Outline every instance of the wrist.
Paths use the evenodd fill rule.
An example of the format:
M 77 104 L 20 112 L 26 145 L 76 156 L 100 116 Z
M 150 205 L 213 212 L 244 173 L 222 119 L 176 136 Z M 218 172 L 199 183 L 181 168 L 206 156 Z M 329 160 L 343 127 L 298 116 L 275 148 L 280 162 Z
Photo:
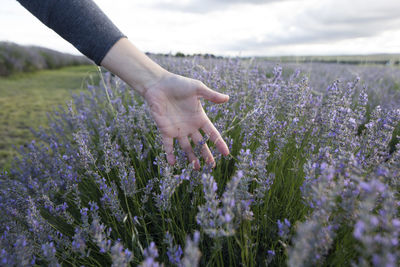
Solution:
M 150 68 L 145 72 L 141 76 L 140 78 L 135 80 L 135 77 L 132 77 L 132 82 L 127 82 L 131 87 L 135 89 L 142 97 L 145 97 L 146 93 L 149 89 L 153 89 L 158 87 L 162 80 L 164 80 L 169 76 L 172 74 L 159 66 L 157 67 L 159 68 L 153 67 L 155 68 Z
M 169 72 L 164 69 L 139 50 L 126 38 L 121 38 L 108 52 L 101 63 L 101 65 L 119 77 L 123 80 L 143 97 L 148 88 L 159 82 L 164 76 L 168 75 Z

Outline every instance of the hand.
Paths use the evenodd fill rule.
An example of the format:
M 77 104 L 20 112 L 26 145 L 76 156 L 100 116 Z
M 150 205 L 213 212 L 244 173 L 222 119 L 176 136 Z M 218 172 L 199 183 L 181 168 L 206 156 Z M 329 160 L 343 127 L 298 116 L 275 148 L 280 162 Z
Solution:
M 193 162 L 196 169 L 200 168 L 199 160 L 194 153 L 189 139 L 190 138 L 196 146 L 203 138 L 199 130 L 201 129 L 208 135 L 210 140 L 215 144 L 220 153 L 226 156 L 229 154 L 229 149 L 218 131 L 206 115 L 199 99 L 202 97 L 207 100 L 217 103 L 224 103 L 229 100 L 229 96 L 224 94 L 219 93 L 210 89 L 201 82 L 197 80 L 191 79 L 167 72 L 156 83 L 148 87 L 143 95 L 149 106 L 153 117 L 161 134 L 164 148 L 167 156 L 167 162 L 172 165 L 176 162 L 173 150 L 173 139 L 177 138 L 179 144 L 188 157 L 189 162 Z M 207 164 L 211 164 L 215 167 L 215 161 L 206 143 L 201 147 L 201 155 Z
M 172 165 L 175 163 L 175 157 L 173 151 L 173 139 L 177 138 L 181 147 L 186 154 L 190 162 L 194 162 L 194 167 L 199 170 L 200 164 L 192 149 L 189 138 L 197 145 L 203 138 L 199 130 L 202 129 L 209 137 L 223 155 L 229 155 L 229 150 L 226 144 L 203 110 L 199 98 L 202 97 L 215 103 L 224 103 L 229 100 L 229 96 L 213 91 L 199 81 L 173 74 L 167 71 L 153 61 L 138 49 L 126 38 L 121 38 L 108 52 L 100 64 L 118 76 L 145 98 L 150 107 L 152 115 L 162 136 L 163 145 L 166 153 L 168 163 Z M 214 159 L 207 145 L 208 144 L 204 144 L 201 149 L 201 154 L 205 161 L 209 164 L 215 165 Z

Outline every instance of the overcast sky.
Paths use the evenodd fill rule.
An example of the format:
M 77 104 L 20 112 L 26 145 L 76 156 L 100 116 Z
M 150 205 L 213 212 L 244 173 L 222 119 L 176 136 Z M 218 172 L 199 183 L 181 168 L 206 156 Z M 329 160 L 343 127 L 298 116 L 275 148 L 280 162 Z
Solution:
M 184 53 L 212 53 L 218 55 L 245 56 L 268 55 L 326 55 L 349 54 L 400 53 L 400 0 L 226 0 L 94 0 L 127 37 L 143 51 L 166 53 L 180 51 Z M 39 45 L 65 52 L 80 54 L 75 48 L 41 23 L 27 11 L 15 0 L 1 0 L 0 13 L 0 39 L 23 44 Z

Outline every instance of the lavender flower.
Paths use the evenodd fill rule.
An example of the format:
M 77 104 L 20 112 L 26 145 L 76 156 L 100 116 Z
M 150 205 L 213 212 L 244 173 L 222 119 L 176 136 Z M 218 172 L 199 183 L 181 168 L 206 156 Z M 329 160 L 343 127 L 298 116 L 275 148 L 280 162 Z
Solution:
M 199 212 L 196 217 L 197 223 L 202 226 L 203 230 L 212 237 L 219 236 L 219 227 L 221 222 L 218 220 L 222 211 L 219 209 L 220 201 L 216 192 L 218 188 L 216 183 L 213 177 L 209 174 L 203 174 L 202 179 L 203 183 L 203 187 L 204 197 L 206 201 L 204 205 L 199 207 Z
M 48 261 L 49 265 L 50 266 L 54 267 L 58 267 L 61 266 L 58 262 L 56 258 L 56 250 L 53 242 L 48 242 L 50 243 L 46 243 L 41 246 L 43 254 L 46 260 Z
M 246 202 L 240 198 L 240 190 L 238 195 L 238 187 L 243 176 L 243 174 L 240 170 L 231 180 L 227 185 L 221 201 L 217 194 L 217 184 L 214 179 L 210 174 L 203 174 L 202 181 L 203 179 L 203 189 L 206 202 L 204 205 L 199 207 L 199 211 L 196 217 L 198 225 L 201 225 L 205 233 L 212 237 L 229 236 L 234 235 L 242 220 L 248 220 L 252 218 L 252 214 L 250 207 L 251 202 Z
M 277 222 L 278 226 L 278 235 L 285 240 L 286 238 L 287 240 L 290 229 L 291 224 L 289 220 L 285 218 L 283 222 L 282 223 L 279 219 Z
M 162 171 L 162 178 L 161 178 L 159 183 L 160 193 L 155 195 L 154 197 L 156 202 L 156 206 L 161 210 L 159 211 L 167 211 L 171 208 L 171 204 L 170 200 L 176 189 L 182 182 L 181 176 L 175 175 L 172 174 L 172 170 L 169 166 L 165 166 Z
M 103 194 L 101 198 L 101 201 L 104 208 L 109 208 L 111 211 L 114 217 L 120 222 L 124 219 L 126 215 L 123 210 L 120 203 L 118 196 L 118 189 L 116 184 L 113 180 L 111 183 L 111 187 L 103 176 L 102 179 L 99 175 L 95 174 L 94 175 L 94 176 L 99 187 Z
M 86 246 L 87 233 L 82 229 L 78 227 L 76 227 L 74 236 L 72 238 L 72 249 L 74 252 L 78 252 L 81 256 L 85 256 L 85 253 L 87 245 Z
M 144 254 L 145 259 L 144 260 L 139 266 L 142 267 L 156 267 L 163 266 L 155 260 L 159 256 L 158 251 L 154 242 L 151 242 L 148 248 L 145 249 L 143 254 Z
M 114 267 L 125 266 L 129 266 L 129 263 L 132 261 L 133 257 L 132 253 L 127 249 L 124 249 L 123 245 L 119 242 L 116 242 L 111 248 L 112 266 Z
M 111 233 L 111 228 L 106 229 L 106 226 L 99 221 L 97 217 L 98 216 L 92 216 L 92 222 L 90 228 L 90 233 L 95 244 L 100 248 L 100 252 L 103 253 L 110 251 L 111 245 L 110 235 Z
M 398 218 L 398 211 L 394 194 L 386 185 L 374 179 L 368 182 L 363 182 L 359 183 L 361 200 L 359 209 L 357 211 L 357 220 L 354 226 L 353 236 L 363 244 L 357 249 L 361 255 L 358 260 L 358 264 L 367 264 L 372 257 L 373 266 L 396 266 L 400 258 L 399 250 L 400 246 L 399 240 L 400 236 L 400 221 Z M 374 215 L 374 210 L 379 205 L 378 215 Z
M 176 245 L 175 246 L 173 237 L 168 231 L 165 235 L 164 242 L 167 246 L 168 247 L 167 254 L 169 260 L 171 264 L 177 265 L 179 266 L 181 262 L 181 258 L 183 253 L 182 249 L 180 245 Z
M 276 254 L 274 250 L 268 250 L 267 253 L 266 265 L 270 264 L 273 260 Z
M 185 247 L 184 258 L 183 256 L 182 263 L 178 265 L 180 266 L 186 267 L 193 266 L 198 266 L 200 261 L 201 253 L 198 247 L 200 240 L 200 234 L 197 230 L 193 235 L 193 240 L 189 237 L 187 237 Z
M 122 167 L 119 169 L 120 185 L 121 188 L 127 197 L 133 197 L 137 192 L 136 179 L 135 175 L 135 171 L 133 167 L 129 167 L 128 173 L 125 168 Z

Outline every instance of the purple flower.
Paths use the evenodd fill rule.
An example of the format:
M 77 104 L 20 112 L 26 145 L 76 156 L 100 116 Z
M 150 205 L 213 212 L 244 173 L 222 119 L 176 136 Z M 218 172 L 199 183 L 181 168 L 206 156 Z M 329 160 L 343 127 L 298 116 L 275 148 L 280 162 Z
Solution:
M 285 218 L 283 223 L 279 220 L 277 221 L 278 227 L 278 233 L 281 238 L 286 239 L 288 238 L 289 230 L 290 232 L 290 227 L 291 225 L 289 220 Z

